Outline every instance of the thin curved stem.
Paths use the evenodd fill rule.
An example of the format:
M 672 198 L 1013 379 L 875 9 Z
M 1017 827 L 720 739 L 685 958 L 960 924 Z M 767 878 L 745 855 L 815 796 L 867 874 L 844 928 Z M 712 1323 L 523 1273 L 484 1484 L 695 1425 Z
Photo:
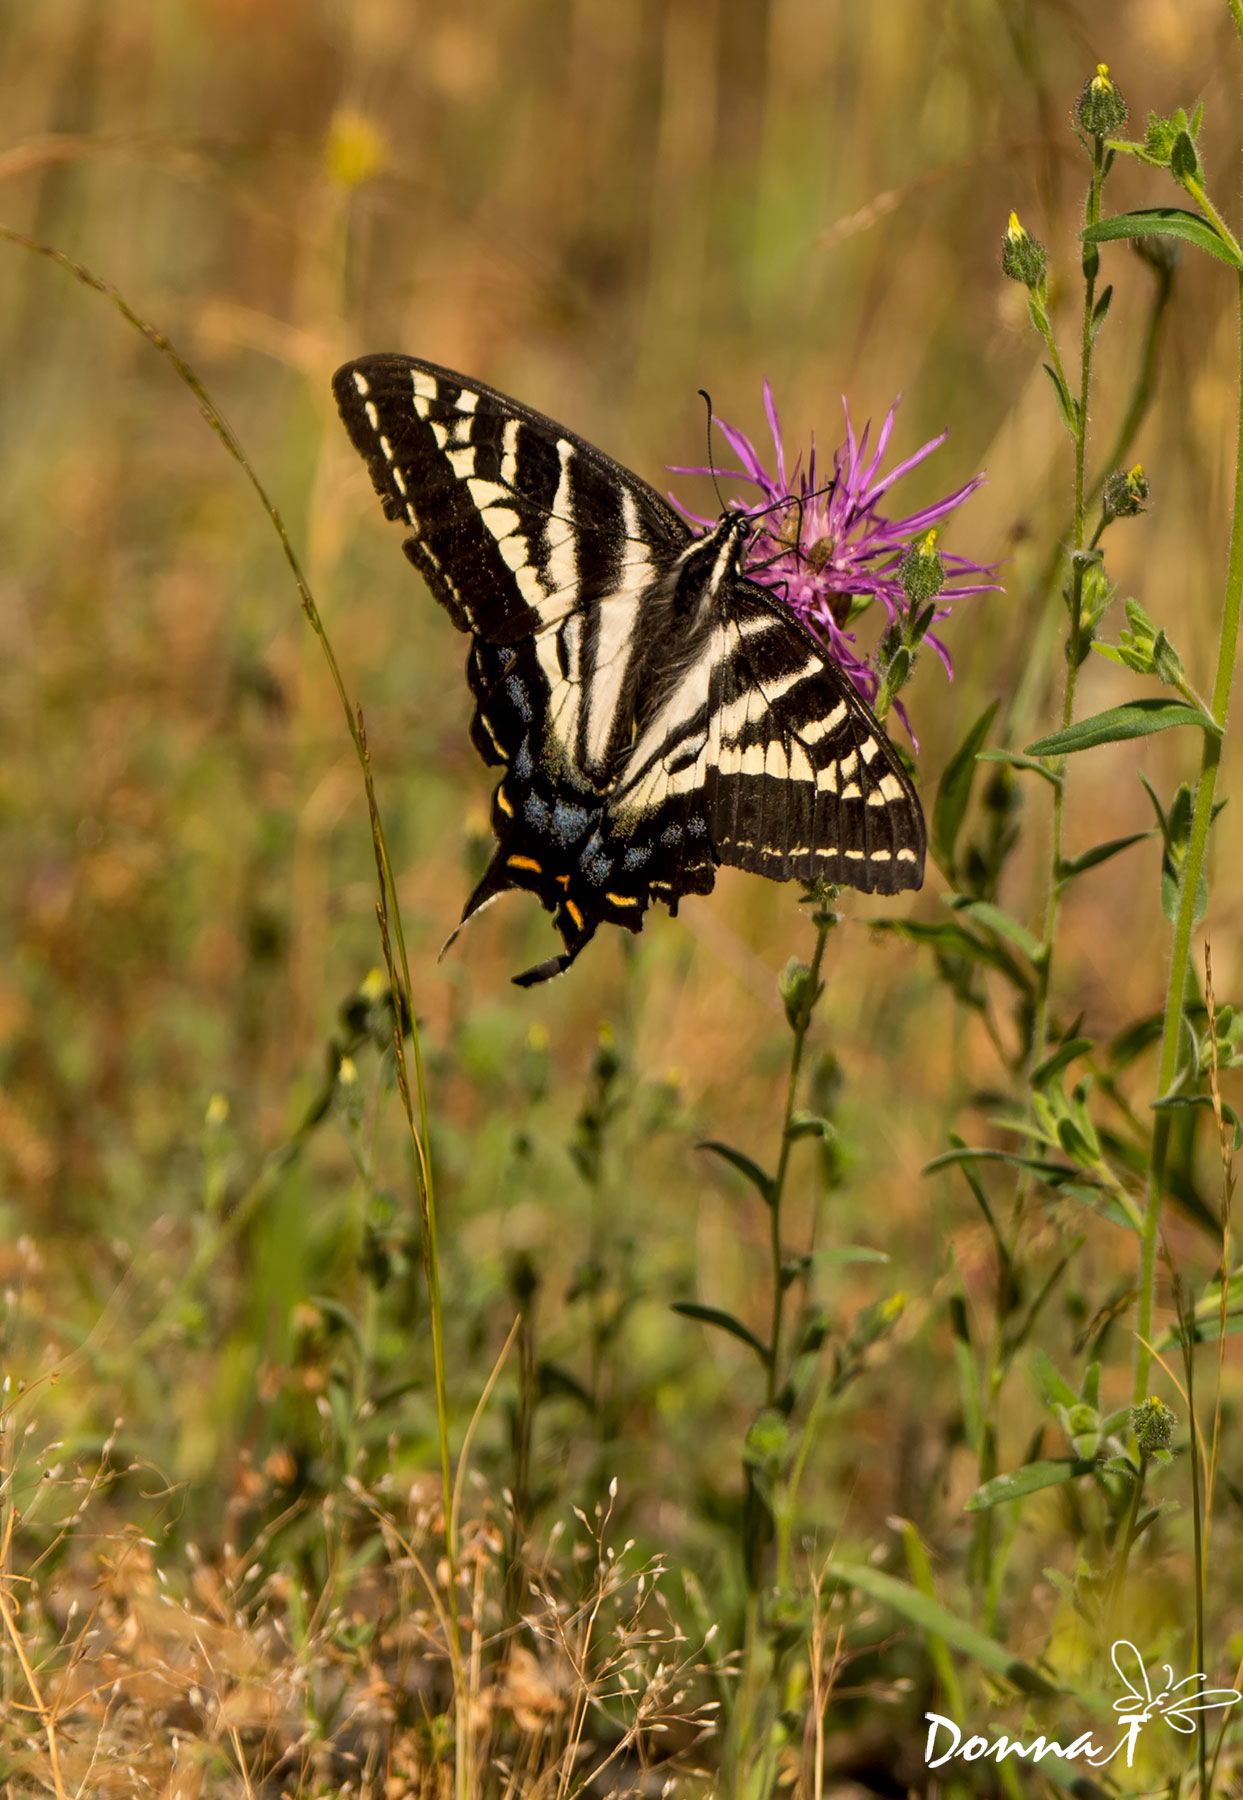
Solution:
M 1238 403 L 1239 407 L 1234 504 L 1226 587 L 1211 708 L 1218 731 L 1204 731 L 1201 765 L 1188 844 L 1181 876 L 1164 1020 L 1157 1098 L 1162 1100 L 1174 1090 L 1180 1073 L 1185 1000 L 1198 893 L 1213 810 L 1216 783 L 1231 695 L 1243 597 L 1243 274 L 1239 278 Z M 1156 1113 L 1141 1247 L 1134 1396 L 1137 1405 L 1147 1393 L 1150 1372 L 1158 1240 L 1172 1114 L 1162 1109 Z
M 461 1647 L 456 1596 L 456 1549 L 449 1447 L 443 1316 L 439 1282 L 434 1187 L 428 1145 L 428 1115 L 420 1039 L 412 1001 L 412 987 L 393 875 L 375 793 L 362 714 L 351 701 L 323 621 L 282 516 L 268 495 L 242 446 L 199 377 L 163 333 L 136 312 L 113 285 L 61 251 L 0 224 L 0 240 L 52 261 L 115 305 L 121 314 L 170 364 L 197 401 L 207 423 L 245 475 L 276 532 L 306 618 L 319 641 L 332 678 L 363 775 L 376 859 L 379 893 L 377 912 L 394 1005 L 396 1058 L 399 1089 L 407 1119 L 417 1168 L 425 1267 L 428 1283 L 445 1518 L 446 1553 L 451 1591 L 448 1613 L 455 1691 L 460 1691 Z M 402 1028 L 403 1012 L 409 1016 L 417 1098 L 418 1124 L 407 1075 Z
M 770 1199 L 770 1247 L 773 1286 L 767 1391 L 767 1405 L 774 1405 L 779 1390 L 785 1292 L 784 1266 L 781 1236 L 781 1209 L 793 1141 L 791 1131 L 805 1042 L 821 987 L 820 972 L 827 940 L 836 919 L 822 908 L 816 914 L 817 937 L 802 1002 L 793 1026 L 794 1036 L 782 1130 L 782 1141 Z
M 1070 593 L 1070 627 L 1067 645 L 1067 666 L 1062 722 L 1064 730 L 1072 723 L 1081 649 L 1083 566 L 1077 553 L 1083 550 L 1086 530 L 1086 455 L 1088 410 L 1090 395 L 1098 255 L 1094 248 L 1086 260 L 1081 338 L 1080 383 L 1076 424 L 1072 541 L 1073 553 Z M 1032 1054 L 1033 1067 L 1039 1065 L 1046 1053 L 1053 950 L 1062 889 L 1062 878 L 1065 781 L 1060 779 L 1054 789 L 1051 862 L 1044 929 L 1037 969 L 1036 1014 Z M 1091 226 L 1100 218 L 1104 147 L 1101 138 L 1094 138 L 1092 177 L 1085 209 L 1085 226 Z M 1057 773 L 1065 775 L 1065 759 L 1060 760 Z

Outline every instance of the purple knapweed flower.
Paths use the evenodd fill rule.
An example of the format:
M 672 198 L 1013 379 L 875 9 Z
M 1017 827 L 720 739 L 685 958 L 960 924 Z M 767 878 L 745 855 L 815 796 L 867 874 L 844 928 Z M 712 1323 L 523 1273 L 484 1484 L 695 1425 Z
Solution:
M 897 400 L 886 416 L 873 449 L 869 452 L 870 424 L 857 439 L 845 400 L 846 441 L 834 453 L 831 475 L 818 474 L 814 440 L 804 470 L 801 457 L 788 473 L 778 417 L 769 382 L 764 380 L 764 402 L 775 451 L 776 475 L 769 474 L 747 435 L 718 419 L 720 430 L 742 467 L 715 473 L 758 489 L 755 498 L 732 501 L 737 509 L 758 520 L 742 561 L 744 574 L 783 597 L 821 641 L 867 701 L 874 702 L 880 679 L 875 664 L 859 653 L 850 624 L 873 601 L 881 602 L 891 624 L 905 620 L 911 604 L 898 574 L 904 555 L 985 481 L 982 473 L 944 498 L 898 520 L 884 515 L 878 506 L 891 487 L 945 442 L 944 431 L 883 475 L 879 472 L 894 428 Z M 972 593 L 998 590 L 994 568 L 962 556 L 940 553 L 946 579 L 938 596 L 934 622 L 946 617 L 954 601 Z M 952 679 L 952 664 L 946 646 L 931 632 L 925 640 L 934 647 Z M 717 523 L 694 514 L 674 498 L 674 503 L 691 523 L 706 529 Z M 713 474 L 707 467 L 682 467 L 676 473 Z

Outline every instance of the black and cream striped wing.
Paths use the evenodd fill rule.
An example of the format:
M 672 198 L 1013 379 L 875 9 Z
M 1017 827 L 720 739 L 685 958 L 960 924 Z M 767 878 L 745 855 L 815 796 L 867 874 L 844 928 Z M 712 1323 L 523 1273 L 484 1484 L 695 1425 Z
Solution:
M 399 355 L 375 355 L 347 364 L 334 376 L 334 390 L 346 427 L 369 468 L 387 515 L 410 526 L 404 550 L 458 626 L 484 644 L 504 647 L 533 639 L 548 692 L 547 730 L 567 764 L 601 790 L 630 725 L 643 643 L 642 615 L 648 594 L 663 582 L 692 535 L 675 513 L 646 483 L 555 422 L 486 386 L 431 363 Z
M 740 578 L 729 595 L 725 636 L 731 652 L 721 664 L 717 704 L 713 706 L 707 797 L 714 842 L 723 862 L 779 880 L 825 880 L 869 892 L 892 893 L 921 886 L 925 859 L 925 825 L 913 783 L 880 724 L 847 677 L 789 611 L 755 585 Z
M 925 832 L 922 810 L 912 783 L 883 730 L 853 686 L 787 608 L 749 581 L 736 576 L 722 588 L 712 630 L 639 734 L 610 806 L 619 821 L 664 820 L 655 836 L 671 853 L 692 852 L 694 831 L 701 820 L 716 860 L 779 880 L 823 880 L 885 894 L 918 887 L 923 879 Z

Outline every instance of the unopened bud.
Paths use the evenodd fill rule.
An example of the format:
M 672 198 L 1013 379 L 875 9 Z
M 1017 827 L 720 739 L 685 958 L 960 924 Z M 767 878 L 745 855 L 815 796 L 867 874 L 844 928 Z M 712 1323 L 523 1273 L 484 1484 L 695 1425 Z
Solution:
M 1002 248 L 1002 270 L 1005 275 L 1032 290 L 1041 286 L 1045 278 L 1047 267 L 1047 254 L 1044 248 L 1021 224 L 1016 213 L 1012 210 Z
M 936 549 L 938 531 L 930 530 L 924 537 L 911 545 L 899 565 L 898 576 L 904 590 L 913 607 L 934 599 L 940 592 L 945 580 L 945 571 L 942 559 Z
M 778 978 L 779 993 L 783 1001 L 788 1022 L 793 1030 L 798 1031 L 802 1028 L 822 990 L 820 984 L 814 983 L 811 968 L 796 958 L 792 958 Z
M 1107 65 L 1103 63 L 1097 65 L 1096 74 L 1085 84 L 1075 108 L 1075 116 L 1080 126 L 1093 137 L 1102 138 L 1112 135 L 1125 123 L 1128 111 L 1125 101 L 1110 77 Z
M 1116 471 L 1106 482 L 1102 494 L 1102 508 L 1108 519 L 1133 516 L 1142 512 L 1150 493 L 1150 487 L 1141 465 L 1136 464 L 1130 471 Z
M 1143 1455 L 1152 1455 L 1168 1451 L 1177 1421 L 1175 1413 L 1158 1398 L 1153 1396 L 1130 1409 L 1130 1425 Z

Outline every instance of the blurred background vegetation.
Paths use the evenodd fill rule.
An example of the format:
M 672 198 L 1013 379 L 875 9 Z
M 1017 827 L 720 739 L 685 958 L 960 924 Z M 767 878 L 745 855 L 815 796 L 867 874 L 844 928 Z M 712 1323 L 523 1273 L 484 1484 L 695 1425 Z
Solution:
M 1045 564 L 1068 519 L 1070 458 L 1019 288 L 998 273 L 1009 208 L 1050 248 L 1055 320 L 1072 335 L 1084 166 L 1068 117 L 1085 76 L 1106 59 L 1133 114 L 1206 102 L 1201 151 L 1218 195 L 1238 189 L 1238 50 L 1220 0 L 346 0 L 43 0 L 0 17 L 0 218 L 103 274 L 194 363 L 287 519 L 368 727 L 427 1043 L 455 1415 L 463 1429 L 521 1303 L 545 1378 L 527 1478 L 540 1530 L 616 1475 L 626 1530 L 696 1570 L 721 1617 L 739 1604 L 732 1545 L 740 1441 L 759 1398 L 745 1349 L 670 1312 L 671 1301 L 704 1298 L 762 1324 L 766 1223 L 745 1187 L 694 1149 L 718 1135 L 765 1155 L 776 1133 L 789 1045 L 774 977 L 811 937 L 795 892 L 725 871 L 713 897 L 652 918 L 635 944 L 604 931 L 566 981 L 520 994 L 507 981 L 552 942 L 535 902 L 513 897 L 435 961 L 486 851 L 489 778 L 468 744 L 462 642 L 407 568 L 331 406 L 329 374 L 350 355 L 397 348 L 469 371 L 565 421 L 662 487 L 666 464 L 704 460 L 703 386 L 722 415 L 764 443 L 761 380 L 771 378 L 789 444 L 838 442 L 844 393 L 858 423 L 902 396 L 895 456 L 948 427 L 948 443 L 905 487 L 915 502 L 989 472 L 944 545 L 1001 565 L 1006 592 L 964 600 L 948 627 L 955 681 L 927 657 L 908 695 L 926 795 L 975 716 L 999 698 L 1016 748 L 1060 721 L 1060 665 Z M 434 1419 L 409 1155 L 390 1106 L 377 1131 L 376 1178 L 358 1176 L 348 1103 L 321 1105 L 342 1007 L 379 958 L 367 810 L 337 701 L 266 519 L 166 363 L 106 305 L 54 266 L 7 248 L 0 258 L 0 933 L 0 1254 L 4 1370 L 33 1390 L 14 1420 L 33 1429 L 12 1489 L 67 1596 L 84 1576 L 31 1496 L 44 1462 L 90 1472 L 119 1420 L 92 1530 L 140 1533 L 160 1559 L 273 1533 L 273 1557 L 311 1556 L 321 1531 L 314 1505 L 363 1460 L 412 1480 L 434 1467 Z M 900 1512 L 951 1553 L 976 1471 L 962 1444 L 945 1296 L 991 1281 L 986 1231 L 962 1181 L 920 1174 L 955 1125 L 979 1141 L 1001 1066 L 985 1032 L 964 1026 L 925 952 L 865 928 L 892 905 L 851 895 L 830 951 L 812 1073 L 841 1133 L 836 1152 L 800 1164 L 789 1236 L 875 1246 L 893 1262 L 831 1269 L 824 1300 L 837 1321 L 902 1289 L 907 1311 L 812 1453 L 820 1540 L 870 1544 Z M 1175 633 L 1193 682 L 1209 684 L 1232 494 L 1232 294 L 1219 269 L 1189 255 L 1178 273 L 1155 400 L 1137 444 L 1154 500 L 1111 549 L 1111 575 Z M 1101 1039 L 1162 1004 L 1167 939 L 1151 842 L 1078 884 L 1070 900 L 1055 1008 Z M 1046 1318 L 1046 1348 L 1070 1368 L 1083 1321 L 1132 1277 L 1130 1241 L 1088 1214 L 1042 1227 L 1088 1233 L 1072 1279 Z M 1134 384 L 1152 272 L 1120 246 L 1093 431 L 1102 454 Z M 1129 745 L 1083 760 L 1067 814 L 1071 850 L 1152 823 Z M 1220 820 L 1210 932 L 1220 996 L 1239 987 L 1242 828 L 1233 805 Z M 514 1484 L 518 1370 L 511 1358 L 473 1451 L 485 1492 Z M 1047 798 L 1035 783 L 1006 903 L 1034 921 L 1048 841 Z M 1178 732 L 1145 745 L 1144 768 L 1167 790 L 1193 766 Z M 1112 179 L 1112 207 L 1171 201 L 1150 170 L 1127 164 Z M 1002 1466 L 1022 1460 L 1040 1405 L 1016 1390 Z M 1169 1235 L 1194 1272 L 1213 1267 L 1218 1246 L 1176 1215 Z M 1081 709 L 1122 698 L 1130 677 L 1092 658 Z M 1128 1398 L 1130 1346 L 1120 1326 L 1108 1380 Z M 935 871 L 912 912 L 943 916 Z M 1053 1552 L 1031 1524 L 1030 1579 Z M 1219 1573 L 1237 1570 L 1237 1535 L 1217 1545 Z M 357 1046 L 369 1106 L 377 1059 Z

